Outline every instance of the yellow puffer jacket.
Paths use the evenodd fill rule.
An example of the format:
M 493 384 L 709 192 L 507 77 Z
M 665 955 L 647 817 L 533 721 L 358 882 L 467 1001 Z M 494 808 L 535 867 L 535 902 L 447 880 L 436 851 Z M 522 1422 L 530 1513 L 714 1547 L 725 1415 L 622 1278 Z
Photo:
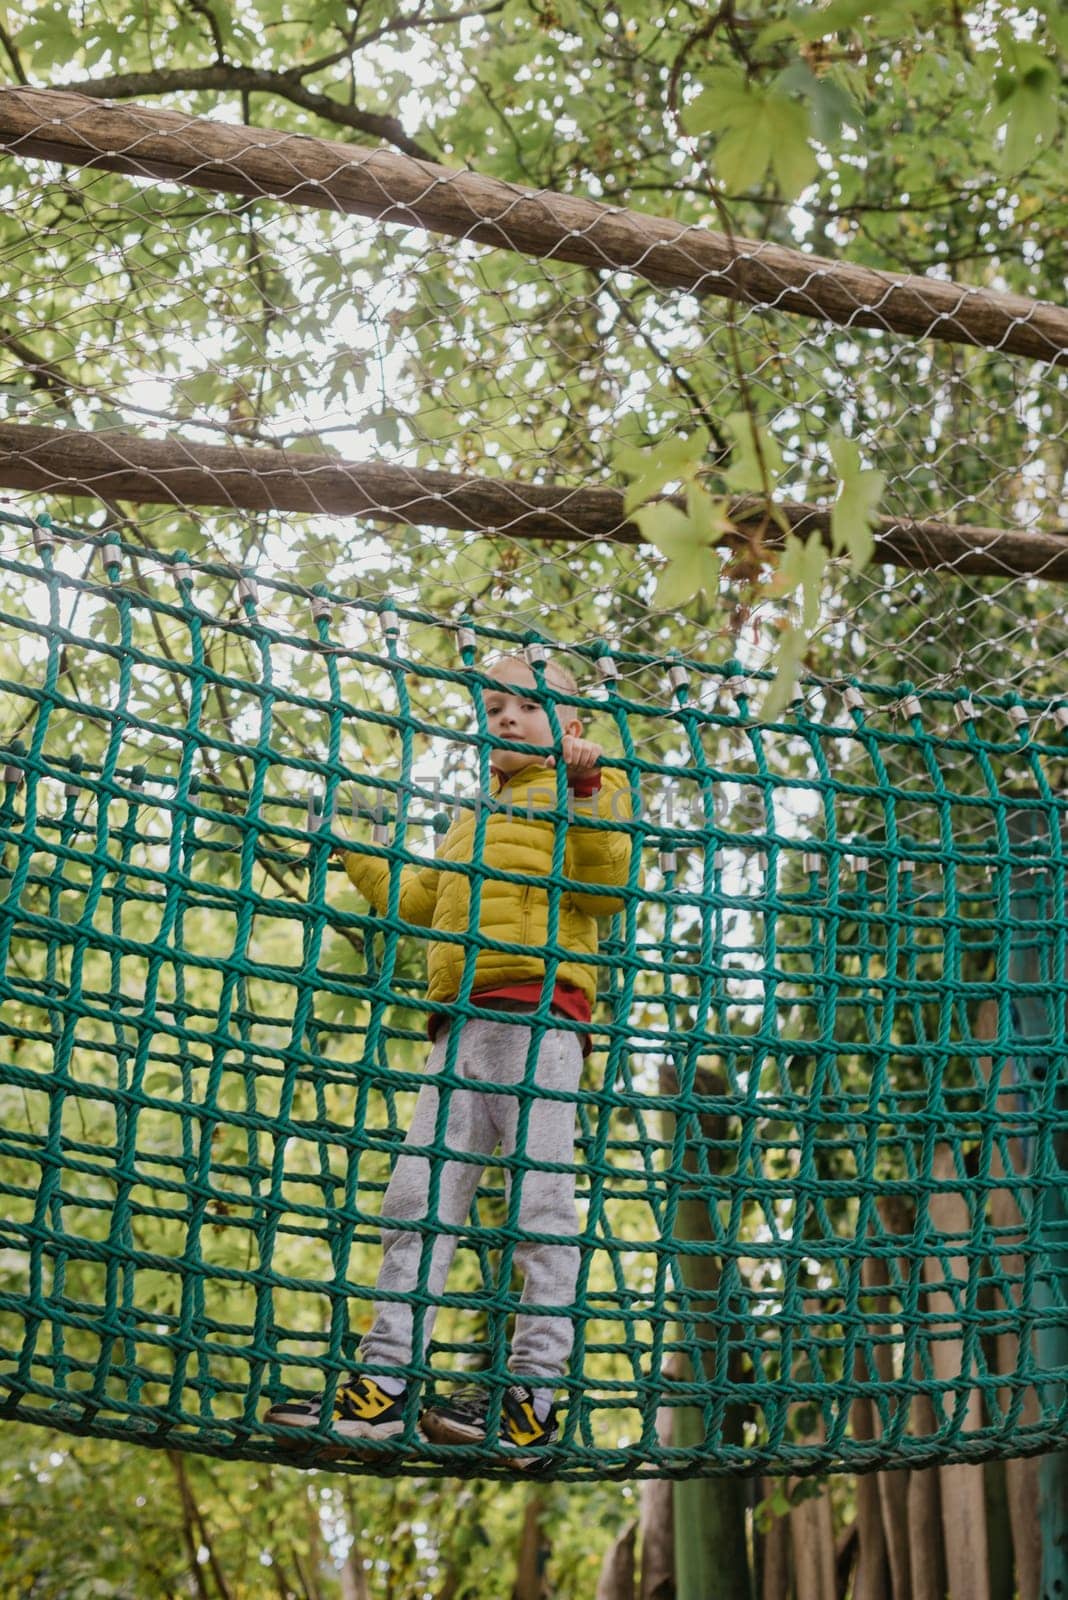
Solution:
M 525 947 L 523 954 L 482 948 L 477 956 L 473 991 L 544 977 L 549 903 L 548 887 L 505 882 L 493 874 L 502 871 L 546 879 L 551 876 L 555 823 L 530 817 L 527 812 L 556 808 L 556 774 L 552 768 L 532 765 L 501 788 L 496 779 L 483 844 L 478 932 L 485 938 Z M 574 799 L 574 819 L 568 826 L 562 875 L 574 885 L 559 896 L 558 946 L 570 955 L 557 966 L 556 980 L 576 986 L 593 1001 L 597 973 L 581 959 L 598 951 L 597 918 L 622 910 L 625 902 L 617 895 L 589 893 L 585 887 L 619 888 L 628 882 L 632 841 L 626 832 L 582 825 L 584 817 L 625 821 L 632 815 L 626 777 L 614 768 L 602 771 L 602 787 L 593 797 Z M 472 931 L 470 910 L 475 812 L 464 808 L 448 830 L 434 865 L 404 865 L 400 870 L 399 916 L 404 922 L 459 936 Z M 430 942 L 428 957 L 428 1000 L 448 1002 L 457 997 L 463 974 L 466 942 Z M 350 851 L 344 857 L 347 874 L 380 914 L 386 912 L 391 868 L 386 860 Z M 443 863 L 459 863 L 459 870 L 449 870 Z

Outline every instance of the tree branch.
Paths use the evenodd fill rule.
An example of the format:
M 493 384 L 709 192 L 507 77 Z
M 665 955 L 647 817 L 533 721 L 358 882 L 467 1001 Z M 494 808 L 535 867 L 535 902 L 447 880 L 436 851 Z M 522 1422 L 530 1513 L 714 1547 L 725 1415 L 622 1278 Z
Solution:
M 221 65 L 226 63 L 226 55 L 224 43 L 218 21 L 205 0 L 183 0 L 189 9 L 207 21 L 216 52 L 216 61 Z
M 187 1551 L 190 1574 L 195 1582 L 198 1600 L 212 1600 L 205 1581 L 203 1569 L 198 1559 L 199 1539 L 195 1521 L 196 1509 L 183 1462 L 178 1451 L 167 1451 L 166 1454 L 174 1472 L 179 1492 L 182 1517 L 182 1535 Z
M 12 69 L 19 83 L 28 86 L 29 80 L 22 65 L 18 51 L 2 20 L 0 20 L 0 43 L 3 47 L 11 63 Z
M 449 14 L 423 17 L 413 12 L 394 19 L 360 38 L 356 42 L 356 48 L 361 49 L 383 37 L 394 33 L 411 31 L 417 28 L 428 28 L 458 23 L 471 18 L 486 16 L 501 12 L 504 8 L 505 0 L 494 0 L 489 5 L 475 6 Z
M 210 90 L 237 94 L 255 92 L 277 96 L 330 122 L 363 133 L 399 149 L 416 160 L 434 161 L 434 154 L 409 136 L 397 118 L 359 110 L 303 85 L 301 72 L 280 72 L 227 63 L 217 63 L 208 67 L 119 74 L 69 85 L 69 91 L 94 100 L 126 100 L 152 95 Z
M 9 349 L 29 372 L 31 387 L 48 393 L 59 410 L 71 411 L 70 385 L 59 367 L 39 356 L 15 333 L 0 327 L 0 349 Z
M 688 399 L 695 414 L 707 429 L 719 449 L 719 462 L 726 462 L 731 452 L 731 445 L 718 420 L 706 406 L 699 392 L 666 352 L 659 349 L 651 334 L 624 297 L 603 274 L 599 279 L 598 287 L 606 292 L 616 306 L 619 313 L 638 339 L 667 371 L 682 394 Z

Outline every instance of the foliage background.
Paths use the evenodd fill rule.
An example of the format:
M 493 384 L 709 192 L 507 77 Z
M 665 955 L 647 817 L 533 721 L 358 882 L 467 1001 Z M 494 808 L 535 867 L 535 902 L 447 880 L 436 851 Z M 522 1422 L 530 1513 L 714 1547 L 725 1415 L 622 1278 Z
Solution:
M 841 439 L 856 443 L 852 470 L 883 474 L 885 510 L 989 525 L 1058 527 L 1066 516 L 1065 380 L 1040 366 L 958 347 L 825 328 L 802 319 L 662 295 L 637 282 L 472 247 L 442 248 L 417 233 L 4 159 L 0 167 L 0 413 L 21 420 L 287 446 L 565 483 L 636 478 L 679 436 L 703 446 L 689 461 L 712 497 L 737 487 L 808 499 L 833 494 Z M 1059 8 L 937 4 L 608 5 L 571 0 L 301 6 L 192 0 L 141 7 L 85 3 L 11 5 L 0 22 L 0 67 L 7 79 L 180 106 L 202 114 L 392 147 L 529 185 L 580 194 L 877 266 L 1058 299 L 1068 236 L 1061 105 L 1068 33 Z M 512 1592 L 531 1490 L 359 1483 L 141 1455 L 23 1433 L 2 1468 L 7 1519 L 0 1573 L 14 1595 L 245 1593 L 380 1595 L 488 1596 Z M 760 665 L 774 654 L 789 617 L 788 590 L 757 549 L 723 573 L 701 565 L 699 526 L 656 557 L 612 547 L 565 552 L 418 529 L 391 536 L 314 519 L 108 508 L 106 515 L 164 551 L 182 548 L 373 596 L 415 597 L 447 618 L 476 603 L 483 617 L 536 622 L 567 639 L 614 638 L 657 651 L 679 645 Z M 838 567 L 796 639 L 812 671 L 1053 694 L 1061 682 L 1063 598 L 1049 585 Z M 634 1511 L 628 1488 L 542 1490 L 554 1594 L 587 1596 L 607 1546 Z M 77 663 L 84 698 L 108 693 L 102 666 Z M 839 1527 L 856 1514 L 852 1489 L 837 1490 Z M 307 748 L 316 730 L 297 727 L 291 748 Z

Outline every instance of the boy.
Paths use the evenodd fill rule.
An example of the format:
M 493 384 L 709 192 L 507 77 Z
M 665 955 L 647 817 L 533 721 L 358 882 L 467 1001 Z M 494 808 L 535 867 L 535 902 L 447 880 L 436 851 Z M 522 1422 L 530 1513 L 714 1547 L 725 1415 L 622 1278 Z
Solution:
M 544 1029 L 532 1080 L 526 1068 L 532 1030 L 520 1020 L 541 1004 L 550 898 L 547 886 L 509 883 L 493 872 L 549 877 L 556 823 L 529 814 L 557 808 L 552 729 L 531 668 L 522 657 L 506 656 L 489 669 L 495 685 L 483 697 L 490 736 L 535 747 L 544 754 L 493 747 L 493 804 L 485 821 L 477 933 L 515 951 L 478 947 L 470 1005 L 517 1014 L 512 1020 L 430 1014 L 432 1048 L 410 1129 L 382 1203 L 382 1262 L 375 1289 L 385 1294 L 414 1294 L 427 1241 L 423 1229 L 390 1230 L 391 1221 L 411 1224 L 428 1219 L 432 1159 L 438 1179 L 427 1296 L 438 1300 L 481 1173 L 499 1144 L 506 1161 L 516 1155 L 521 1098 L 479 1088 L 532 1083 L 555 1097 L 530 1096 L 524 1142 L 505 1182 L 520 1185 L 518 1219 L 522 1238 L 514 1250 L 527 1304 L 566 1307 L 573 1303 L 579 1260 L 573 1172 L 576 1102 L 585 1038 L 576 1029 Z M 624 831 L 582 825 L 586 817 L 625 820 L 631 813 L 623 775 L 599 769 L 601 747 L 585 738 L 572 708 L 560 704 L 561 753 L 575 800 L 567 830 L 563 876 L 581 886 L 560 892 L 556 943 L 561 955 L 549 1009 L 576 1024 L 590 1022 L 596 971 L 581 959 L 597 951 L 597 918 L 624 908 L 615 890 L 629 882 L 630 838 Z M 412 1364 L 414 1330 L 412 1304 L 385 1298 L 376 1302 L 373 1324 L 360 1345 L 360 1368 L 338 1386 L 332 1425 L 343 1438 L 389 1438 L 403 1431 L 406 1387 L 403 1379 L 380 1369 Z M 556 1431 L 553 1389 L 564 1373 L 574 1338 L 569 1316 L 519 1311 L 509 1365 L 514 1378 L 501 1399 L 500 1443 L 514 1449 L 549 1443 Z M 469 933 L 472 873 L 406 864 L 400 872 L 400 919 L 451 934 Z M 486 1437 L 490 1391 L 480 1388 L 460 1393 L 422 1413 L 423 1431 L 436 1442 L 473 1442 Z M 429 944 L 428 1000 L 446 1004 L 456 999 L 464 975 L 467 940 Z M 347 874 L 381 913 L 386 911 L 391 869 L 386 859 L 346 853 Z M 431 1158 L 423 1152 L 435 1142 L 439 1096 L 433 1078 L 446 1066 L 450 1031 L 459 1027 L 444 1146 L 464 1159 Z M 438 861 L 471 862 L 476 813 L 464 809 L 446 834 Z M 265 1416 L 271 1422 L 309 1428 L 319 1423 L 320 1400 L 277 1403 Z M 569 671 L 554 663 L 544 669 L 551 688 L 574 696 L 577 687 Z M 433 1302 L 422 1311 L 420 1357 L 424 1357 L 435 1318 Z

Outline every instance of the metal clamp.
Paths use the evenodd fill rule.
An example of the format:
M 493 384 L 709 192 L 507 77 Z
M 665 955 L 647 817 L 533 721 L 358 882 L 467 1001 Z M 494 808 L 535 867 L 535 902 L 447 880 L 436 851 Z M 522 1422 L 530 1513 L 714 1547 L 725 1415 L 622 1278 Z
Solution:
M 34 519 L 32 531 L 36 550 L 40 553 L 46 550 L 53 550 L 57 542 L 50 518 L 47 514 L 43 514 Z

